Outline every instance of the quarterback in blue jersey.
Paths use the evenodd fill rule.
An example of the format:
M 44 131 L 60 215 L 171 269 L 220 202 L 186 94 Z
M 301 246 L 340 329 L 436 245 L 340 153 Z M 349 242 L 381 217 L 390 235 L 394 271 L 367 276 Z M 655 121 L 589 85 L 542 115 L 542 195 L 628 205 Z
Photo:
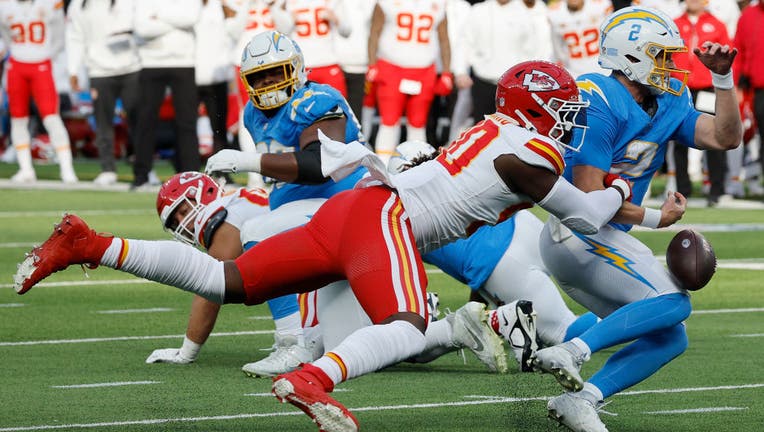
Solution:
M 675 25 L 662 11 L 629 6 L 608 16 L 601 26 L 599 64 L 613 71 L 611 75 L 585 74 L 576 81 L 584 99 L 590 103 L 587 113 L 588 127 L 584 136 L 576 136 L 573 143 L 580 151 L 567 153 L 565 176 L 583 191 L 603 189 L 603 180 L 609 173 L 623 176 L 633 183 L 633 199 L 622 206 L 610 225 L 589 236 L 569 230 L 552 217 L 542 232 L 541 251 L 545 263 L 567 294 L 603 319 L 579 336 L 566 343 L 537 351 L 534 365 L 542 371 L 552 373 L 563 386 L 572 391 L 549 401 L 550 416 L 574 431 L 607 431 L 596 411 L 604 399 L 644 380 L 685 351 L 688 341 L 683 322 L 691 312 L 690 297 L 646 246 L 627 233 L 633 224 L 654 228 L 669 226 L 681 218 L 685 210 L 686 197 L 670 191 L 660 210 L 640 207 L 650 180 L 663 163 L 668 141 L 675 140 L 682 145 L 705 149 L 728 150 L 736 147 L 740 141 L 742 128 L 731 71 L 736 49 L 707 42 L 693 52 L 711 72 L 715 89 L 716 116 L 696 112 L 685 84 L 688 72 L 676 69 L 671 58 L 672 53 L 687 51 Z M 594 352 L 626 342 L 632 342 L 618 351 L 585 383 L 579 375 L 581 365 Z

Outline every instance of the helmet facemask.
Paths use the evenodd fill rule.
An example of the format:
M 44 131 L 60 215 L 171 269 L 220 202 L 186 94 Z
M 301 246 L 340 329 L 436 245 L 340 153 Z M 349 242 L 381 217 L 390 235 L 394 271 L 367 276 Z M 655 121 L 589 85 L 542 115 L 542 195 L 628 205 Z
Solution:
M 680 95 L 684 90 L 690 71 L 668 67 L 667 66 L 672 63 L 671 56 L 675 53 L 687 53 L 687 48 L 682 46 L 674 47 L 668 47 L 653 43 L 648 43 L 645 48 L 645 53 L 652 59 L 653 67 L 642 84 L 649 85 L 651 91 L 660 93 L 665 92 L 675 95 Z M 680 88 L 676 90 L 672 89 L 670 85 L 670 78 L 673 76 L 683 82 Z
M 565 147 L 574 151 L 579 151 L 580 145 L 574 147 L 569 145 L 572 139 L 573 131 L 577 128 L 581 130 L 582 138 L 588 126 L 586 124 L 586 109 L 590 103 L 583 101 L 567 101 L 556 97 L 552 97 L 546 102 L 539 96 L 535 93 L 530 93 L 531 97 L 555 122 L 545 134 L 534 124 L 534 119 L 527 117 L 541 118 L 543 114 L 531 110 L 527 110 L 528 117 L 519 109 L 514 112 L 519 119 L 522 120 L 522 126 L 529 130 L 537 133 L 541 133 L 557 141 Z M 583 139 L 577 142 L 582 143 Z
M 298 79 L 295 73 L 291 60 L 289 60 L 275 64 L 269 64 L 263 68 L 247 70 L 247 71 L 242 70 L 241 75 L 244 85 L 253 104 L 259 109 L 267 110 L 277 108 L 285 104 L 291 97 L 294 91 L 298 86 Z M 273 73 L 275 69 L 280 70 L 282 78 L 279 82 L 266 86 L 257 88 L 253 85 L 266 74 Z
M 185 194 L 163 209 L 160 218 L 163 222 L 163 228 L 172 234 L 174 238 L 190 245 L 195 245 L 195 234 L 194 221 L 199 214 L 206 206 L 199 202 L 201 193 L 200 187 L 190 187 Z M 179 209 L 183 203 L 187 204 L 189 209 L 188 213 L 184 216 L 180 222 L 176 221 L 175 214 Z

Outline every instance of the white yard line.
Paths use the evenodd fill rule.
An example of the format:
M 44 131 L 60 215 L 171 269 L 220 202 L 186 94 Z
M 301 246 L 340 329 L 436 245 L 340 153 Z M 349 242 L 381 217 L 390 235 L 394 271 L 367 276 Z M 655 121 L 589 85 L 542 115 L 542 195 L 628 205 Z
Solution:
M 296 415 L 305 415 L 300 412 L 285 412 L 257 413 L 212 416 L 190 417 L 105 422 L 69 424 L 41 425 L 13 427 L 0 428 L 0 432 L 15 432 L 41 430 L 68 429 L 79 429 L 103 427 L 117 427 L 133 425 L 145 425 L 184 422 L 189 423 L 194 422 L 276 417 Z M 391 411 L 407 409 L 420 409 L 497 404 L 550 400 L 554 396 L 544 396 L 525 398 L 515 398 L 472 395 L 464 397 L 477 400 L 472 400 L 449 402 L 439 402 L 416 404 L 403 404 L 383 406 L 353 407 L 348 407 L 352 412 L 373 411 Z M 764 387 L 764 384 L 749 384 L 738 386 L 728 386 L 693 388 L 681 388 L 626 392 L 620 393 L 619 396 L 625 396 L 649 393 L 674 393 L 704 391 L 733 390 L 756 388 Z
M 155 210 L 147 208 L 145 209 L 125 209 L 103 210 L 78 210 L 74 212 L 79 216 L 101 216 L 116 215 L 120 216 L 125 215 L 142 215 L 155 214 Z M 61 217 L 67 212 L 62 210 L 60 211 L 0 211 L 0 218 L 17 218 L 40 217 Z
M 95 311 L 95 313 L 102 314 L 122 314 L 145 313 L 149 313 L 168 312 L 176 310 L 171 308 L 157 307 L 159 308 L 134 309 L 110 310 L 105 310 Z
M 706 413 L 718 412 L 733 411 L 737 411 L 748 410 L 748 407 L 707 407 L 709 408 L 686 409 L 674 410 L 656 411 L 644 412 L 644 414 L 652 415 L 657 414 L 683 414 Z
M 73 389 L 88 388 L 111 387 L 123 386 L 136 385 L 143 385 L 158 384 L 162 382 L 156 381 L 129 381 L 127 382 L 117 382 L 97 383 L 85 384 L 63 385 L 57 385 L 51 386 L 51 388 L 62 389 Z
M 692 313 L 693 315 L 700 314 L 715 314 L 738 313 L 761 312 L 764 312 L 764 308 L 741 308 L 737 309 L 721 309 L 699 310 L 693 310 Z
M 60 287 L 83 286 L 106 285 L 140 284 L 157 283 L 146 279 L 136 278 L 131 279 L 105 280 L 90 280 L 74 281 L 52 282 L 42 282 L 34 286 L 36 287 Z M 0 288 L 13 288 L 15 284 L 0 284 Z
M 0 347 L 9 346 L 23 346 L 46 345 L 72 344 L 83 343 L 107 342 L 120 341 L 145 340 L 168 339 L 182 339 L 185 335 L 181 334 L 179 335 L 140 336 L 129 336 L 111 337 L 95 338 L 73 339 L 42 340 L 32 341 L 0 342 Z M 275 330 L 259 330 L 257 331 L 249 331 L 227 332 L 213 333 L 209 336 L 216 337 L 238 336 L 253 335 L 264 335 L 273 334 Z
M 26 306 L 22 303 L 3 303 L 5 304 L 0 304 L 0 308 L 14 308 Z

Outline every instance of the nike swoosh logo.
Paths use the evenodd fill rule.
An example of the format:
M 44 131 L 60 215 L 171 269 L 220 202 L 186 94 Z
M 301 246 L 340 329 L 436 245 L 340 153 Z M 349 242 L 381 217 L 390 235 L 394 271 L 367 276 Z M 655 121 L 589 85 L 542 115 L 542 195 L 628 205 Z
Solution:
M 502 313 L 501 315 L 503 320 L 503 325 L 506 327 L 510 326 L 509 325 L 509 323 L 507 319 L 505 314 Z
M 311 110 L 315 103 L 315 101 L 312 101 L 309 105 L 304 108 L 305 112 L 309 112 Z
M 466 327 L 467 332 L 470 334 L 475 342 L 475 346 L 472 348 L 477 351 L 482 351 L 484 350 L 484 346 L 480 340 L 479 336 L 468 327 Z

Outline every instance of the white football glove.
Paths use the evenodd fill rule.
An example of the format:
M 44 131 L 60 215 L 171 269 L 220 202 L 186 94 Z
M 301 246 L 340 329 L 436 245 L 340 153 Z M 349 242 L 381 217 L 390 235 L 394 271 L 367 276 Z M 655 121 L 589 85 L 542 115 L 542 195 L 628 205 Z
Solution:
M 260 172 L 260 161 L 262 154 L 254 152 L 246 152 L 229 149 L 223 149 L 211 156 L 207 161 L 205 171 L 208 174 L 212 172 L 230 172 L 234 173 L 241 172 Z
M 160 349 L 154 350 L 146 360 L 146 364 L 157 363 L 186 364 L 191 363 L 196 359 L 190 359 L 185 357 L 180 353 L 180 349 L 175 349 L 170 348 L 166 349 Z

